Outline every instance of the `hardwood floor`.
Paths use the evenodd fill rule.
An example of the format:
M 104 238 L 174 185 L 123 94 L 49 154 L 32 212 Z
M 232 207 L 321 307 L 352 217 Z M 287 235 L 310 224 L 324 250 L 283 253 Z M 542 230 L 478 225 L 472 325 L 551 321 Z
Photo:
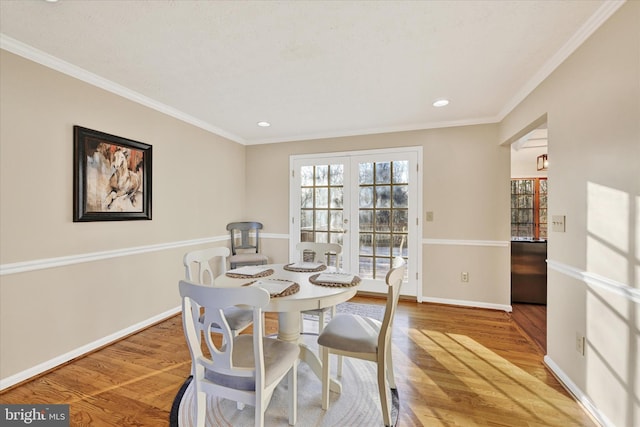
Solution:
M 546 354 L 546 317 L 547 309 L 545 305 L 533 304 L 523 304 L 517 303 L 512 305 L 512 318 L 516 323 L 540 348 L 543 353 Z
M 508 312 L 400 301 L 394 327 L 394 362 L 400 400 L 399 426 L 597 426 L 564 389 L 542 362 L 543 352 L 515 323 Z M 69 403 L 72 426 L 167 426 L 174 397 L 190 371 L 189 354 L 184 341 L 180 317 L 176 316 L 163 322 L 0 394 L 0 403 Z M 277 328 L 276 318 L 268 314 L 267 331 L 272 334 Z M 354 302 L 382 304 L 380 299 L 355 297 Z

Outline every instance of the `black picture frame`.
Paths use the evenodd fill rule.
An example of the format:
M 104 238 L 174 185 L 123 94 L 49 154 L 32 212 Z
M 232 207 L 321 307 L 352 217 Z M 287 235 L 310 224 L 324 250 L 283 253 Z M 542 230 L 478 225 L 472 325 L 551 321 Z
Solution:
M 151 220 L 152 194 L 152 146 L 141 142 L 74 125 L 74 149 L 73 222 L 106 221 L 139 220 Z

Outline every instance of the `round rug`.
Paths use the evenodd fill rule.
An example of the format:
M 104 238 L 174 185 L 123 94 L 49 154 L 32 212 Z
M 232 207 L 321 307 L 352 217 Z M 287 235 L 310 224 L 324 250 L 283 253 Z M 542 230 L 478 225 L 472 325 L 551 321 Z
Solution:
M 321 407 L 321 381 L 311 370 L 306 363 L 300 363 L 298 369 L 298 390 L 297 421 L 296 426 L 359 427 L 383 426 L 377 382 L 375 363 L 349 358 L 343 358 L 342 394 L 331 392 L 329 409 L 325 412 Z M 210 395 L 207 399 L 208 408 L 206 426 L 235 427 L 254 426 L 254 407 L 247 404 L 243 410 L 237 410 L 236 402 Z M 172 418 L 171 426 L 188 427 L 195 426 L 195 413 L 194 388 L 189 378 L 181 390 L 183 394 L 177 396 L 173 407 L 178 409 Z M 279 426 L 288 425 L 288 405 L 286 379 L 284 379 L 275 390 L 265 415 L 265 426 Z M 394 426 L 397 422 L 399 403 L 397 391 L 392 390 L 392 419 Z M 316 338 L 308 335 L 305 340 L 310 346 Z M 332 359 L 333 377 L 335 377 L 336 358 Z

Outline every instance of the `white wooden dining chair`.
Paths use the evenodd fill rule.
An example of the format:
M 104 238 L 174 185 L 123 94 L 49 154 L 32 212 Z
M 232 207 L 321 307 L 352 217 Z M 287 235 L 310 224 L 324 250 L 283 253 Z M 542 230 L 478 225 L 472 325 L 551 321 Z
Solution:
M 322 355 L 322 408 L 326 410 L 329 406 L 330 354 L 334 354 L 366 360 L 377 363 L 377 379 L 383 419 L 385 426 L 392 426 L 390 406 L 391 397 L 389 391 L 397 389 L 393 372 L 391 335 L 394 317 L 406 268 L 406 263 L 402 257 L 395 257 L 392 267 L 386 276 L 386 282 L 388 286 L 387 300 L 384 315 L 382 322 L 377 320 L 353 314 L 341 313 L 332 318 L 320 334 L 318 340 Z
M 185 269 L 185 276 L 186 280 L 198 283 L 204 285 L 215 286 L 215 277 L 226 272 L 227 259 L 231 251 L 226 247 L 215 247 L 201 250 L 197 250 L 186 253 L 183 258 L 183 262 Z M 251 310 L 234 307 L 228 307 L 223 310 L 225 318 L 233 336 L 236 336 L 245 329 L 252 324 L 253 316 L 253 311 Z M 211 331 L 219 333 L 223 333 L 222 327 L 217 324 L 212 324 Z
M 196 427 L 204 427 L 207 409 L 207 396 L 216 396 L 254 406 L 255 410 L 255 427 L 264 427 L 265 412 L 269 404 L 275 388 L 286 375 L 288 380 L 289 424 L 295 426 L 297 415 L 297 368 L 300 349 L 297 344 L 263 336 L 264 327 L 262 310 L 270 301 L 269 292 L 259 287 L 219 288 L 201 285 L 184 280 L 179 282 L 179 289 L 182 300 L 182 316 L 184 332 L 189 348 L 194 369 L 193 382 L 195 387 L 196 405 Z M 234 335 L 224 315 L 223 309 L 240 305 L 252 307 L 253 319 L 253 334 Z M 219 325 L 223 331 L 224 343 L 217 346 L 209 331 L 214 324 Z M 208 355 L 203 352 L 200 337 L 201 333 L 208 349 Z M 202 317 L 200 311 L 200 307 L 205 309 Z M 199 327 L 202 318 L 204 328 Z

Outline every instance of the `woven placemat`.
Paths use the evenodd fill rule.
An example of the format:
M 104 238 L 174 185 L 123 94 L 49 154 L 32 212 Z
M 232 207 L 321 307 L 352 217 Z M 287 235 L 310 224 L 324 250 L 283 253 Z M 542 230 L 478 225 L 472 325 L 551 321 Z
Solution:
M 270 293 L 270 298 L 282 297 L 290 295 L 297 293 L 300 289 L 300 285 L 295 282 L 291 282 L 291 286 L 289 286 L 282 291 L 278 293 Z M 256 280 L 249 282 L 242 285 L 243 286 L 249 286 L 254 284 L 258 281 Z M 290 282 L 290 281 L 282 279 L 270 279 L 268 280 L 275 281 Z
M 321 286 L 334 287 L 348 287 L 355 286 L 360 283 L 361 280 L 359 276 L 354 276 L 353 280 L 349 283 L 341 283 L 337 282 L 333 283 L 329 282 L 319 282 L 316 280 L 321 274 L 316 274 L 309 277 L 309 282 L 313 284 Z
M 288 287 L 281 292 L 276 294 L 270 294 L 271 298 L 282 297 L 290 295 L 297 293 L 300 289 L 300 285 L 299 284 L 294 282 Z
M 275 270 L 271 269 L 269 269 L 254 275 L 247 275 L 229 272 L 224 273 L 227 277 L 234 278 L 246 279 L 247 278 L 260 278 L 269 276 L 273 274 Z
M 318 272 L 326 270 L 327 266 L 325 265 L 321 265 L 316 268 L 310 269 L 305 268 L 301 268 L 291 267 L 296 263 L 292 263 L 284 266 L 284 270 L 296 272 Z

